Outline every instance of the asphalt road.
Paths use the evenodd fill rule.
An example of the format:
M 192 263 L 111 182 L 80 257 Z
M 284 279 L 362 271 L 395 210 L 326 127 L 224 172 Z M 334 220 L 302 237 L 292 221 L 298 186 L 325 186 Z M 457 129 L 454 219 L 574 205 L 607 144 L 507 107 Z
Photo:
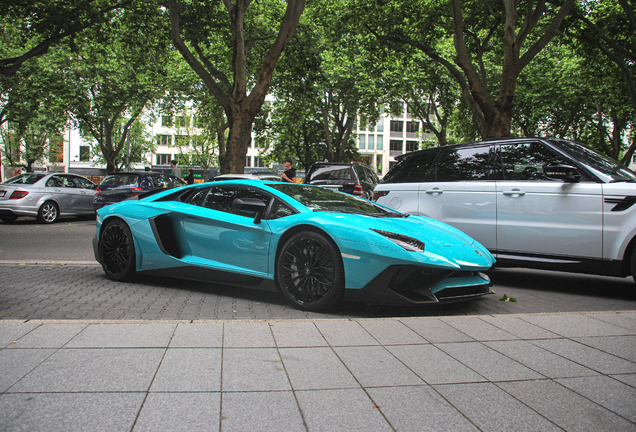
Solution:
M 0 222 L 0 319 L 81 319 L 148 320 L 169 319 L 192 320 L 241 319 L 295 319 L 471 315 L 636 310 L 636 285 L 630 277 L 624 279 L 522 269 L 501 269 L 490 271 L 494 294 L 471 301 L 451 304 L 416 307 L 395 307 L 347 303 L 327 314 L 308 313 L 290 308 L 280 294 L 174 279 L 145 277 L 129 284 L 109 281 L 94 260 L 91 243 L 95 228 L 95 221 L 69 218 L 52 225 L 42 225 L 28 218 L 9 225 Z M 59 265 L 42 261 L 61 262 L 85 261 L 84 265 Z M 499 299 L 504 295 L 515 298 L 517 302 L 504 302 Z

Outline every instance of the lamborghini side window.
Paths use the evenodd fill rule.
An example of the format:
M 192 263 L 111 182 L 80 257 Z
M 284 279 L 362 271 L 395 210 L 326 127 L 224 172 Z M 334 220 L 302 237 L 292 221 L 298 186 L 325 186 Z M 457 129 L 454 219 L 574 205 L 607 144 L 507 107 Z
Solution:
M 204 189 L 200 190 L 195 193 L 188 198 L 187 203 L 192 205 L 201 206 L 202 206 L 207 195 L 209 191 L 209 187 Z
M 233 203 L 236 198 L 256 198 L 262 200 L 266 206 L 269 202 L 270 196 L 253 188 L 248 187 L 238 188 L 234 186 L 227 186 L 221 187 L 217 186 L 211 188 L 204 201 L 203 206 L 212 209 L 238 215 L 253 218 L 255 213 L 249 211 L 241 210 L 234 208 Z
M 297 213 L 279 200 L 275 199 L 268 216 L 268 219 L 276 219 L 288 216 Z

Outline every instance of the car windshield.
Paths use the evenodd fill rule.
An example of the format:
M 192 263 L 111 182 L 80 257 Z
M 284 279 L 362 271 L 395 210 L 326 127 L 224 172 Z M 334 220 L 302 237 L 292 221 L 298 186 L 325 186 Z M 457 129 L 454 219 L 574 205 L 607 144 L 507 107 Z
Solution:
M 314 211 L 321 211 L 345 213 L 361 214 L 379 217 L 408 217 L 400 213 L 395 212 L 369 201 L 355 197 L 351 195 L 331 190 L 323 187 L 284 183 L 273 183 L 267 185 L 285 194 Z
M 5 184 L 33 184 L 44 177 L 46 174 L 25 173 L 11 178 L 3 182 Z
M 108 176 L 104 179 L 100 185 L 100 187 L 137 187 L 139 184 L 139 176 L 132 174 L 117 174 Z
M 327 180 L 352 180 L 354 175 L 353 170 L 351 166 L 318 166 L 310 175 L 312 181 Z
M 636 182 L 636 173 L 633 171 L 619 164 L 615 161 L 583 145 L 570 141 L 559 139 L 550 139 L 551 142 L 581 162 L 593 169 L 609 177 L 611 182 Z

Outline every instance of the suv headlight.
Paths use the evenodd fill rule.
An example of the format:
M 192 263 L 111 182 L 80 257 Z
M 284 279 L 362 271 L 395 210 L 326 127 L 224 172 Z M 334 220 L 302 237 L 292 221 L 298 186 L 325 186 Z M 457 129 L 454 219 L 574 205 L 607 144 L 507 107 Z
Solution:
M 424 252 L 425 248 L 425 243 L 411 237 L 399 234 L 381 230 L 371 229 L 373 231 L 381 235 L 390 240 L 404 249 L 408 251 L 419 252 Z

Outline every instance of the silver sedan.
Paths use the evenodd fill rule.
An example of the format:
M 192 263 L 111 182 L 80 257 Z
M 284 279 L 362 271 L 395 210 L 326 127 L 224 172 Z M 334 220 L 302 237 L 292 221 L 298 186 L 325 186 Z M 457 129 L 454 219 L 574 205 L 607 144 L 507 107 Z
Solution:
M 94 215 L 93 200 L 96 185 L 88 179 L 82 176 L 66 173 L 24 173 L 0 183 L 0 220 L 6 223 L 14 222 L 20 216 L 36 217 L 41 223 L 53 223 L 61 216 L 75 216 Z

